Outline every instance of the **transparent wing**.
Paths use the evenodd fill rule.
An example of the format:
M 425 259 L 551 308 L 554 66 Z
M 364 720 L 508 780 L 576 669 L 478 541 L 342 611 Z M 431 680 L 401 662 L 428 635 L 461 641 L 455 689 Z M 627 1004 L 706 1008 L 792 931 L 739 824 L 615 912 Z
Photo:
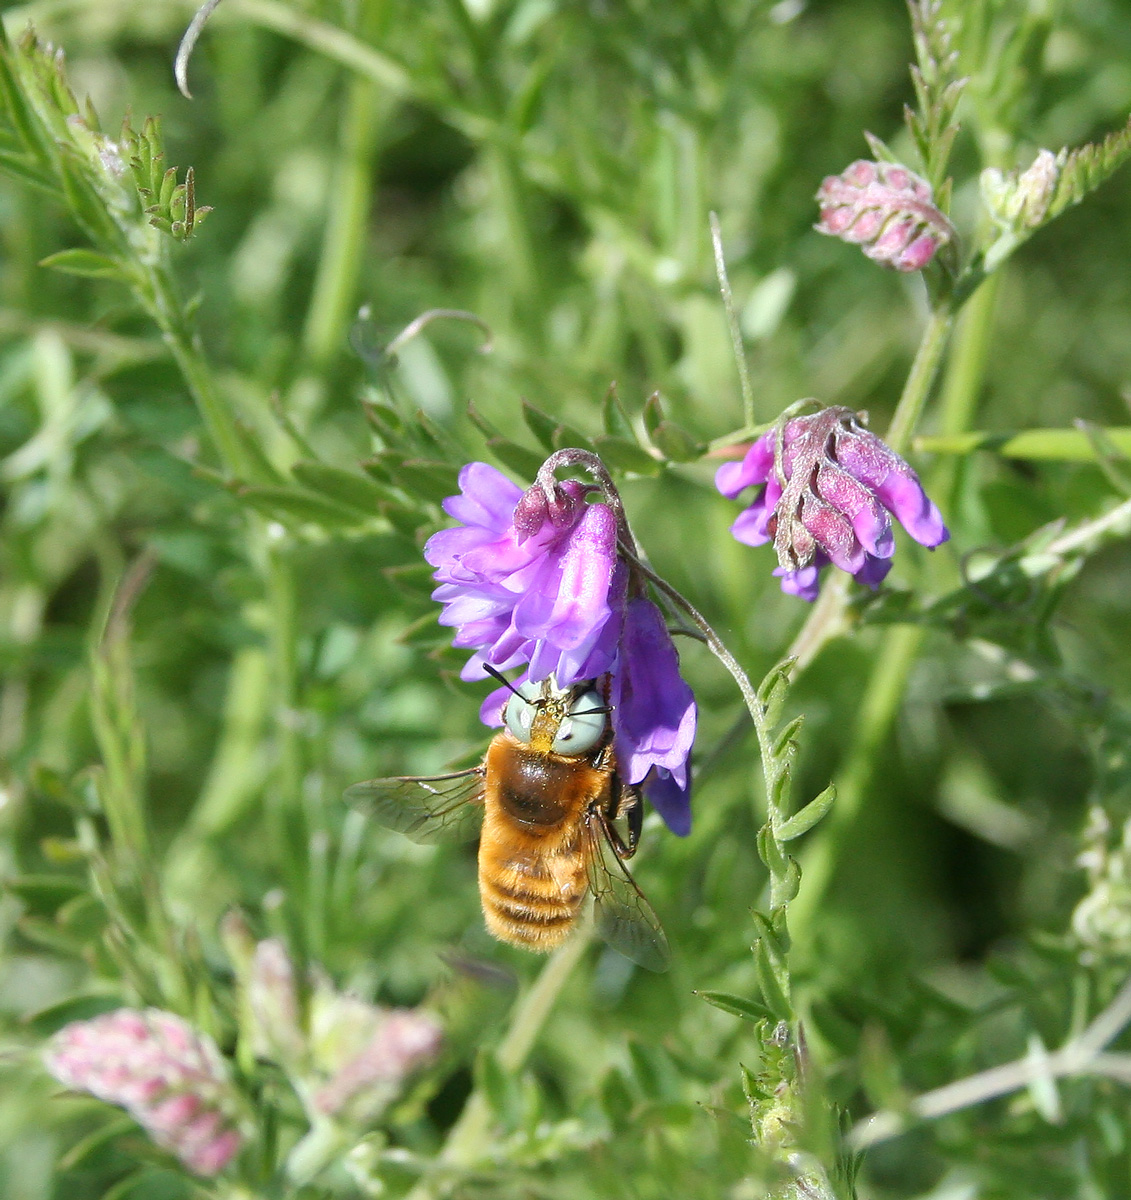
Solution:
M 670 960 L 670 951 L 666 937 L 655 913 L 627 871 L 614 847 L 614 835 L 603 812 L 597 810 L 587 818 L 587 832 L 591 842 L 589 861 L 589 885 L 593 895 L 597 932 L 608 945 L 642 967 L 655 972 L 667 971 Z
M 379 824 L 404 834 L 416 842 L 426 844 L 441 841 L 468 840 L 477 833 L 481 819 L 485 772 L 482 765 L 469 770 L 431 777 L 393 777 L 362 782 L 349 787 L 345 793 L 346 801 L 368 815 Z

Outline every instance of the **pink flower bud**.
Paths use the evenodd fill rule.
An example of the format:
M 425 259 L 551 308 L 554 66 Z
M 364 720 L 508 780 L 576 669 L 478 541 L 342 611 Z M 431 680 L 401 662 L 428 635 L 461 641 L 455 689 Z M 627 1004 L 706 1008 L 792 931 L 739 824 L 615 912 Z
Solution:
M 66 1087 L 124 1107 L 158 1145 L 171 1152 L 190 1170 L 205 1177 L 221 1171 L 239 1151 L 243 1139 L 235 1126 L 239 1100 L 229 1081 L 225 1062 L 211 1037 L 198 1032 L 176 1015 L 161 1011 L 120 1009 L 92 1020 L 73 1022 L 57 1032 L 44 1055 L 48 1071 Z
M 863 247 L 865 255 L 882 264 L 904 272 L 923 270 L 938 251 L 955 236 L 953 227 L 943 213 L 934 205 L 931 187 L 926 181 L 905 167 L 888 163 L 856 160 L 840 176 L 826 176 L 817 194 L 821 219 L 815 227 L 817 231 Z
M 277 1062 L 284 1066 L 293 1066 L 301 1061 L 305 1054 L 305 1037 L 301 1026 L 299 1001 L 293 965 L 282 941 L 276 937 L 257 943 L 251 961 L 247 984 L 247 998 L 251 1021 L 252 1050 L 259 1057 Z
M 329 1115 L 341 1115 L 348 1108 L 353 1119 L 369 1120 L 381 1112 L 399 1093 L 410 1075 L 436 1057 L 441 1045 L 442 1029 L 430 1014 L 410 1009 L 383 1010 L 346 997 L 328 997 L 329 1004 L 316 1018 L 320 1023 L 340 1007 L 347 1026 L 353 1025 L 353 1036 L 347 1036 L 338 1051 L 346 1050 L 350 1041 L 349 1054 L 313 1099 L 318 1110 Z M 367 1026 L 365 1041 L 356 1037 Z

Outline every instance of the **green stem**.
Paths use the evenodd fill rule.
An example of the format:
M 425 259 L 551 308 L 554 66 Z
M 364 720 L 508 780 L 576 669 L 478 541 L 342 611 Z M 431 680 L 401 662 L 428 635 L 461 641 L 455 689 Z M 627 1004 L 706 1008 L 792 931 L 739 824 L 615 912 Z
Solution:
M 887 633 L 864 692 L 848 758 L 836 780 L 836 800 L 822 827 L 822 833 L 805 847 L 801 856 L 803 886 L 791 907 L 791 923 L 798 941 L 811 946 L 811 926 L 822 906 L 847 831 L 856 821 L 875 771 L 878 758 L 902 699 L 907 679 L 923 639 L 923 629 L 918 626 L 896 626 Z
M 195 339 L 187 329 L 183 315 L 183 307 L 167 268 L 162 265 L 151 268 L 147 278 L 136 289 L 135 293 L 159 329 L 191 393 L 213 445 L 226 471 L 237 478 L 248 473 L 247 458 L 231 413 L 218 394 L 210 369 L 200 353 Z
M 954 317 L 953 309 L 949 300 L 942 300 L 932 313 L 925 328 L 912 366 L 885 438 L 888 445 L 898 453 L 903 453 L 908 449 L 911 437 L 919 421 L 947 341 Z
M 562 989 L 589 945 L 591 932 L 587 925 L 576 932 L 548 961 L 531 988 L 516 1005 L 508 1031 L 496 1052 L 497 1064 L 505 1074 L 514 1075 L 522 1069 Z M 478 1087 L 469 1097 L 458 1119 L 451 1129 L 443 1149 L 436 1160 L 436 1172 L 422 1179 L 408 1195 L 407 1200 L 430 1200 L 446 1194 L 458 1175 L 484 1158 L 491 1128 L 492 1114 L 489 1101 Z
M 380 122 L 382 89 L 365 77 L 356 77 L 350 81 L 342 125 L 340 158 L 331 192 L 331 205 L 323 246 L 304 333 L 304 349 L 316 365 L 326 362 L 341 345 L 351 312 L 361 266 L 370 208 L 377 130 Z

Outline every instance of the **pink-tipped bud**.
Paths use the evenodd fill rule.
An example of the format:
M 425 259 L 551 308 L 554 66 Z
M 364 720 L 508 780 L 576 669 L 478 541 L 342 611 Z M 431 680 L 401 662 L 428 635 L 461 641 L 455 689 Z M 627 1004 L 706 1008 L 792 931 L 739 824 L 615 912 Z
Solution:
M 904 166 L 858 159 L 838 176 L 826 176 L 817 194 L 821 219 L 815 227 L 817 231 L 861 246 L 867 256 L 883 265 L 905 272 L 923 270 L 938 251 L 954 238 L 954 230 L 947 218 L 934 204 L 931 187 L 926 181 Z
M 158 1145 L 174 1154 L 191 1172 L 211 1177 L 221 1171 L 239 1151 L 243 1139 L 236 1127 L 239 1102 L 229 1080 L 225 1063 L 214 1041 L 173 1014 L 156 1010 L 120 1009 L 92 1020 L 73 1022 L 58 1032 L 50 1043 L 44 1058 L 49 1072 L 66 1087 L 124 1107 Z
M 380 1009 L 346 997 L 326 997 L 329 1003 L 320 1016 L 323 1020 L 339 1010 L 346 1028 L 352 1026 L 352 1035 L 343 1039 L 337 1048 L 340 1054 L 352 1042 L 347 1057 L 340 1059 L 332 1076 L 314 1096 L 315 1106 L 325 1114 L 362 1121 L 371 1120 L 390 1104 L 401 1091 L 410 1075 L 433 1060 L 440 1051 L 443 1030 L 435 1018 L 424 1012 L 410 1009 Z M 365 1032 L 364 1042 L 357 1037 L 363 1028 Z
M 247 983 L 247 998 L 251 1021 L 252 1050 L 259 1057 L 292 1067 L 301 1062 L 305 1054 L 306 1040 L 301 1026 L 300 1007 L 293 965 L 281 939 L 272 938 L 257 943 L 251 960 Z
M 524 492 L 514 511 L 513 522 L 520 543 L 531 537 L 543 532 L 548 532 L 547 525 L 554 531 L 571 528 L 575 523 L 585 504 L 586 486 L 575 479 L 562 482 L 555 481 L 547 493 L 538 482 Z

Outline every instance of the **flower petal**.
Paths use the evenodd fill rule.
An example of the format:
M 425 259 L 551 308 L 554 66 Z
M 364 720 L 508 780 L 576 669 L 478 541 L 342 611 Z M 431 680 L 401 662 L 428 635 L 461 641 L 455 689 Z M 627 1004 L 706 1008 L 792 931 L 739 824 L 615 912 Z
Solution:
M 715 484 L 717 490 L 731 500 L 747 487 L 766 482 L 772 468 L 774 453 L 774 431 L 770 430 L 757 439 L 749 448 L 741 461 L 723 464 L 716 473 Z

